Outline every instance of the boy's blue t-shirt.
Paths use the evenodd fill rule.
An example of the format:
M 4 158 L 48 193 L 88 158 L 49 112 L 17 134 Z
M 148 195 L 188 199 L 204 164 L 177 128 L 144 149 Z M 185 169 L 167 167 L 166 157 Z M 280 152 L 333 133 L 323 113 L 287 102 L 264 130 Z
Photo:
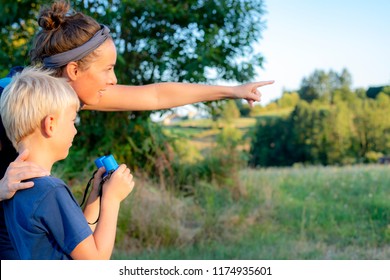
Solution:
M 34 183 L 34 188 L 18 191 L 12 199 L 4 201 L 4 208 L 5 220 L 8 231 L 13 233 L 9 236 L 13 246 L 21 259 L 71 259 L 70 254 L 79 243 L 92 234 L 91 230 L 80 207 L 69 189 L 63 181 L 57 178 L 48 176 L 32 179 Z

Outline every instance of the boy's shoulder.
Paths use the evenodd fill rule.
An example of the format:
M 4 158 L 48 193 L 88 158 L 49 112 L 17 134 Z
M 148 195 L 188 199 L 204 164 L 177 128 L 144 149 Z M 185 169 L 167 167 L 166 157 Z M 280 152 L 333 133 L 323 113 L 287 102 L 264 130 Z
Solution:
M 36 186 L 48 188 L 54 188 L 59 186 L 63 186 L 67 187 L 64 181 L 59 178 L 51 176 L 45 176 L 41 177 L 38 177 L 28 180 L 34 182 L 34 186 Z
M 70 189 L 63 180 L 52 176 L 46 176 L 42 177 L 38 177 L 23 181 L 25 182 L 30 181 L 34 183 L 34 187 L 21 190 L 15 193 L 11 204 L 17 204 L 24 209 L 23 211 L 32 211 L 32 209 L 37 209 L 37 207 L 42 207 L 39 205 L 47 205 L 43 208 L 49 208 L 55 204 L 59 203 L 64 205 L 69 204 L 69 202 L 73 200 L 77 203 Z M 5 201 L 6 204 L 9 201 Z
M 60 194 L 61 193 L 66 193 L 70 192 L 70 190 L 63 180 L 52 176 L 45 176 L 41 177 L 31 178 L 22 182 L 34 182 L 34 188 L 29 188 L 16 192 L 15 197 L 22 200 L 28 197 L 36 199 L 39 197 L 46 197 L 50 192 L 53 196 L 56 193 Z

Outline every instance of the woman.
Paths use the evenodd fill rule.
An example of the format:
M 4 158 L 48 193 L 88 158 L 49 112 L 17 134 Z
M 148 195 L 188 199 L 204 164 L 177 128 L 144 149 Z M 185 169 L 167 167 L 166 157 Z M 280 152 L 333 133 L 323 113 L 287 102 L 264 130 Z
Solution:
M 36 35 L 30 55 L 32 63 L 43 66 L 54 70 L 56 76 L 65 77 L 76 92 L 83 105 L 82 109 L 106 111 L 126 111 L 155 110 L 170 108 L 193 103 L 231 98 L 242 98 L 247 100 L 251 106 L 254 101 L 260 101 L 260 94 L 256 88 L 273 83 L 272 81 L 266 82 L 249 83 L 237 86 L 218 86 L 178 83 L 160 83 L 142 86 L 118 85 L 114 70 L 117 54 L 115 45 L 106 26 L 100 24 L 90 17 L 80 13 L 69 13 L 70 7 L 66 1 L 58 1 L 53 3 L 51 7 L 45 8 L 40 12 L 38 23 L 42 30 Z M 5 139 L 1 139 L 0 155 L 7 160 L 3 163 L 0 185 L 0 200 L 10 199 L 17 190 L 32 187 L 32 182 L 26 183 L 20 182 L 33 177 L 48 175 L 38 167 L 25 161 L 28 151 L 16 157 L 16 153 Z M 4 224 L 3 210 L 0 202 L 0 252 L 7 252 L 3 246 L 9 246 L 9 241 Z M 13 258 L 9 255 L 0 255 L 0 259 Z

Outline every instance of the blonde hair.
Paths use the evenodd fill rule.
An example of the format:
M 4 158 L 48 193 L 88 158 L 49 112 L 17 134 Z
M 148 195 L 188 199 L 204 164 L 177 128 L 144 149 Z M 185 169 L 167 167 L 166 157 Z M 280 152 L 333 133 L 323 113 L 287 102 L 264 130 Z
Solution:
M 53 71 L 40 68 L 28 67 L 21 72 L 17 74 L 13 77 L 11 82 L 3 91 L 0 102 L 0 109 L 2 121 L 8 137 L 17 150 L 17 144 L 25 137 L 33 133 L 36 128 L 40 128 L 41 122 L 47 115 L 55 113 L 60 113 L 70 106 L 74 106 L 79 110 L 80 104 L 78 96 L 68 82 L 63 78 L 52 77 Z

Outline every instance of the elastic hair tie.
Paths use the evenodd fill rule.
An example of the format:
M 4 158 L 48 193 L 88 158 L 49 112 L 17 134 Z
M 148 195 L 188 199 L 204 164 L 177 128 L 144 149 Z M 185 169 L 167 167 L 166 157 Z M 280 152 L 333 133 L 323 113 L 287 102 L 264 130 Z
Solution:
M 57 68 L 65 65 L 72 61 L 77 61 L 81 59 L 89 54 L 96 49 L 109 37 L 110 29 L 104 25 L 100 25 L 101 29 L 95 33 L 93 37 L 86 42 L 80 46 L 62 53 L 60 53 L 44 58 L 43 61 L 44 66 L 48 68 Z

